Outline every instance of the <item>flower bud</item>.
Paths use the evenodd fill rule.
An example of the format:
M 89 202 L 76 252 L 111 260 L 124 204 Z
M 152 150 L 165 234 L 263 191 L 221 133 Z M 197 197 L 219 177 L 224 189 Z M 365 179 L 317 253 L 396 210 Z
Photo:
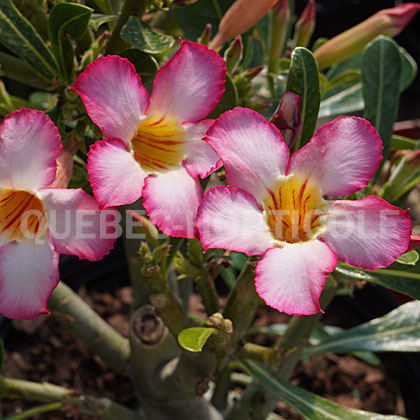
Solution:
M 57 165 L 56 176 L 49 188 L 66 188 L 71 180 L 73 172 L 73 154 L 77 151 L 78 147 L 77 143 L 74 139 L 70 138 L 67 142 L 60 155 L 57 159 Z
M 287 20 L 290 16 L 290 9 L 289 0 L 278 0 L 276 4 L 274 6 L 272 11 L 274 16 L 278 17 L 282 17 L 283 19 L 287 21 Z
M 273 6 L 278 0 L 236 0 L 223 17 L 219 25 L 218 32 L 209 45 L 210 48 L 217 49 L 223 46 L 225 42 L 233 38 L 237 35 L 244 33 L 258 22 Z
M 248 69 L 242 72 L 234 77 L 233 81 L 237 89 L 239 97 L 244 98 L 248 93 L 251 88 L 251 83 L 252 79 L 256 77 L 264 68 L 264 66 L 259 66 L 254 68 Z
M 290 92 L 285 92 L 282 97 L 276 110 L 270 120 L 280 131 L 286 144 L 291 149 L 295 140 L 300 132 L 302 123 L 301 118 L 301 113 L 299 105 L 301 101 L 300 97 Z
M 407 3 L 392 8 L 379 11 L 366 20 L 342 33 L 328 41 L 316 50 L 314 54 L 317 60 L 320 69 L 326 68 L 334 64 L 345 60 L 361 51 L 367 43 L 381 34 L 386 36 L 393 37 L 400 33 L 409 23 L 420 8 L 420 3 Z
M 302 14 L 296 24 L 295 29 L 295 47 L 301 46 L 305 48 L 308 44 L 314 30 L 315 26 L 315 0 L 310 0 L 302 13 Z
M 420 168 L 420 150 L 399 150 L 394 153 L 391 163 L 396 165 L 395 166 L 388 180 L 384 186 L 383 198 L 391 202 L 396 201 L 404 192 L 402 186 L 407 187 L 413 182 L 413 178 Z
M 288 25 L 290 17 L 290 11 L 289 0 L 278 0 L 274 7 L 273 6 L 271 21 L 271 34 L 269 42 L 270 49 L 268 71 L 277 74 L 278 70 L 278 60 L 285 46 L 288 29 Z
M 197 41 L 200 45 L 201 44 L 208 46 L 211 36 L 212 25 L 211 24 L 207 24 L 204 29 L 201 35 L 198 39 Z
M 415 249 L 416 249 L 420 247 L 420 236 L 417 234 L 413 232 L 412 232 L 407 250 L 405 251 L 408 252 Z
M 127 216 L 133 218 L 131 219 L 139 224 L 138 229 L 140 233 L 144 234 L 149 242 L 155 244 L 155 245 L 159 243 L 158 238 L 159 238 L 159 234 L 158 230 L 154 224 L 146 217 L 132 210 L 127 210 Z
M 233 74 L 237 67 L 237 66 L 242 58 L 243 48 L 242 38 L 241 35 L 237 35 L 230 45 L 226 50 L 224 56 L 226 63 L 227 70 L 229 74 Z

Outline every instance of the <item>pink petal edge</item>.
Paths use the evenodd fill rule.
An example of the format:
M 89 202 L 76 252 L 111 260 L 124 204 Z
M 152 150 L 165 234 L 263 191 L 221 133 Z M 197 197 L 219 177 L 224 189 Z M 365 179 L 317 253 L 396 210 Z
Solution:
M 220 55 L 206 46 L 189 41 L 181 40 L 181 46 L 168 62 L 159 69 L 154 80 L 150 102 L 149 115 L 155 114 L 164 116 L 169 115 L 176 117 L 182 122 L 196 122 L 206 117 L 216 106 L 222 97 L 225 90 L 226 65 Z
M 261 255 L 269 248 L 275 246 L 275 241 L 264 218 L 262 210 L 253 196 L 247 192 L 239 188 L 223 186 L 217 186 L 210 189 L 205 195 L 199 207 L 197 215 L 197 227 L 200 240 L 205 251 L 212 248 L 224 248 L 232 251 L 244 253 L 249 256 L 257 255 Z M 223 206 L 222 200 L 226 201 Z M 232 214 L 228 213 L 232 210 Z
M 286 174 L 297 173 L 315 178 L 323 190 L 324 195 L 342 196 L 354 193 L 367 185 L 382 161 L 382 142 L 376 130 L 369 122 L 362 118 L 345 116 L 341 116 L 319 128 L 307 144 L 291 156 Z
M 322 311 L 319 304 L 319 298 L 329 275 L 334 269 L 336 265 L 336 256 L 328 245 L 320 241 L 307 242 L 287 245 L 282 248 L 270 248 L 261 257 L 256 267 L 255 285 L 258 295 L 265 301 L 268 306 L 290 315 L 311 315 Z
M 359 268 L 370 270 L 387 267 L 391 264 L 401 255 L 406 252 L 409 244 L 412 230 L 412 222 L 407 211 L 391 205 L 376 195 L 372 195 L 356 201 L 350 200 L 328 200 L 331 205 L 327 222 L 327 231 L 320 236 L 331 248 L 336 254 L 338 259 Z M 340 217 L 347 220 L 351 217 L 350 227 L 356 226 L 346 238 L 339 238 L 339 229 L 344 226 L 340 221 Z M 394 213 L 387 216 L 388 229 L 381 231 L 381 211 Z M 359 212 L 363 212 L 363 218 L 358 218 Z M 359 228 L 359 222 L 363 222 Z M 336 228 L 336 234 L 333 233 Z
M 87 169 L 93 193 L 101 209 L 129 204 L 133 203 L 141 197 L 144 184 L 144 179 L 147 175 L 136 161 L 132 155 L 127 149 L 123 141 L 118 139 L 109 139 L 98 141 L 92 145 L 88 154 L 88 160 Z
M 258 113 L 246 108 L 237 107 L 222 114 L 210 128 L 207 133 L 205 139 L 221 158 L 225 167 L 227 181 L 230 186 L 240 188 L 254 196 L 259 203 L 267 196 L 267 188 L 281 176 L 285 174 L 286 169 L 289 158 L 289 150 L 277 128 Z
M 57 160 L 62 150 L 61 139 L 57 128 L 48 116 L 41 111 L 22 108 L 13 112 L 4 118 L 0 126 L 0 187 L 35 191 L 40 188 L 46 187 L 55 179 L 57 168 Z

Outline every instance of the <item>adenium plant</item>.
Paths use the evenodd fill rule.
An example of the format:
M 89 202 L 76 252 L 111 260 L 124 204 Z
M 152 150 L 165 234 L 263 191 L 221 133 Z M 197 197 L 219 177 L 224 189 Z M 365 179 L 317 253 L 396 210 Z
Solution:
M 0 395 L 42 403 L 19 415 L 23 418 L 56 410 L 79 411 L 96 419 L 163 420 L 171 419 L 244 420 L 269 418 L 281 398 L 306 419 L 404 419 L 396 415 L 382 415 L 344 407 L 290 384 L 289 379 L 303 356 L 325 352 L 350 352 L 371 361 L 379 351 L 420 351 L 415 327 L 419 320 L 420 276 L 417 250 L 420 241 L 409 214 L 407 197 L 420 180 L 418 141 L 393 133 L 400 93 L 409 86 L 416 74 L 415 60 L 391 38 L 403 30 L 420 7 L 416 2 L 381 11 L 329 41 L 311 39 L 316 23 L 316 1 L 310 0 L 296 20 L 293 1 L 124 0 L 120 6 L 106 0 L 92 4 L 62 2 L 34 3 L 32 13 L 8 0 L 0 0 L 1 64 L 3 80 L 0 85 L 0 294 L 0 314 L 11 319 L 30 320 L 49 313 L 131 384 L 139 404 L 128 408 L 106 397 L 97 397 L 57 384 L 42 384 L 0 375 Z M 126 337 L 109 326 L 76 292 L 59 280 L 59 254 L 67 254 L 91 261 L 101 260 L 117 244 L 124 244 L 134 298 Z M 381 318 L 347 331 L 329 333 L 320 320 L 337 293 L 351 296 L 365 282 L 373 282 L 414 299 Z M 286 324 L 251 328 L 258 308 L 267 312 L 267 306 L 293 317 Z M 253 343 L 248 337 L 255 333 L 281 335 L 271 347 Z M 188 311 L 193 292 L 204 305 L 200 317 Z M 0 345 L 0 368 L 9 361 Z M 239 379 L 242 392 L 232 385 Z

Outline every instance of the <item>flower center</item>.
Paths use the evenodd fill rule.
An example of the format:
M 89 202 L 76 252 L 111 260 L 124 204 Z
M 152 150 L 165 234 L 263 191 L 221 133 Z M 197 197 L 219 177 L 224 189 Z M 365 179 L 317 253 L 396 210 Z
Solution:
M 303 242 L 310 240 L 318 233 L 323 225 L 321 218 L 325 208 L 326 204 L 319 189 L 314 183 L 310 183 L 307 179 L 292 175 L 278 180 L 272 189 L 268 189 L 269 194 L 264 203 L 267 222 L 273 235 L 277 240 L 290 243 Z
M 160 172 L 179 167 L 184 159 L 186 152 L 186 131 L 176 119 L 156 117 L 151 116 L 142 121 L 139 126 L 131 141 L 135 159 L 145 171 L 152 172 Z
M 36 196 L 26 191 L 19 190 L 3 189 L 0 193 L 0 235 L 6 235 L 8 240 L 13 240 L 22 241 L 45 233 L 46 223 L 46 217 L 43 204 Z

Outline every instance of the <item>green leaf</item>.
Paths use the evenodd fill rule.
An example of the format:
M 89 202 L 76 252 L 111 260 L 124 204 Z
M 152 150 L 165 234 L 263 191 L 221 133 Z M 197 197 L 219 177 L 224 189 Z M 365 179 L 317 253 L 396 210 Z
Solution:
M 362 94 L 362 87 L 361 82 L 351 87 L 343 90 L 338 93 L 323 100 L 320 107 L 319 118 L 329 117 L 346 113 L 351 113 L 362 110 L 364 107 L 364 102 Z
M 129 49 L 119 54 L 120 56 L 128 59 L 135 67 L 137 72 L 141 78 L 144 85 L 148 83 L 152 82 L 159 68 L 158 63 L 155 58 L 136 49 Z
M 236 274 L 235 270 L 231 267 L 221 267 L 220 272 L 220 274 L 223 280 L 229 289 L 230 290 L 234 287 L 236 280 Z
M 307 349 L 307 354 L 314 354 L 327 352 L 342 353 L 358 351 L 387 352 L 387 351 L 406 352 L 416 352 L 420 351 L 420 301 L 412 301 L 401 306 L 384 316 L 345 331 L 340 334 L 336 334 L 328 340 Z
M 291 65 L 288 76 L 286 90 L 296 94 L 300 97 L 301 101 L 300 105 L 302 122 L 302 129 L 295 143 L 296 150 L 305 145 L 310 139 L 314 132 L 320 105 L 320 87 L 319 74 L 317 62 L 312 53 L 304 47 L 299 47 L 293 50 L 291 58 Z
M 319 323 L 314 332 L 309 339 L 309 343 L 314 346 L 316 346 L 336 335 L 342 333 L 343 329 L 335 326 L 325 326 Z M 273 324 L 271 325 L 250 327 L 247 331 L 247 335 L 258 334 L 265 334 L 279 336 L 283 336 L 287 330 L 288 324 Z M 352 355 L 374 366 L 378 366 L 380 364 L 380 360 L 374 353 L 370 352 L 361 351 L 359 352 L 351 352 Z
M 8 48 L 26 61 L 37 71 L 48 79 L 52 79 L 57 73 L 57 67 L 53 56 L 41 37 L 27 19 L 22 16 L 11 0 L 0 0 L 0 42 Z
M 401 264 L 415 266 L 416 264 L 419 259 L 419 255 L 416 250 L 412 250 L 410 251 L 405 253 L 399 257 L 398 257 L 396 261 Z
M 410 54 L 403 48 L 399 46 L 399 49 L 402 61 L 402 65 L 400 81 L 400 93 L 407 89 L 414 80 L 417 74 L 418 68 L 416 62 Z
M 118 18 L 118 16 L 116 15 L 97 14 L 93 13 L 89 21 L 89 26 L 95 31 L 97 31 L 101 25 L 106 24 L 104 23 L 115 22 Z
M 147 23 L 143 22 L 141 19 L 131 16 L 128 21 L 121 30 L 121 38 L 128 43 L 134 46 L 144 53 L 153 54 L 158 54 L 166 52 L 174 46 L 174 39 L 170 36 L 154 32 Z
M 238 94 L 237 89 L 235 85 L 232 80 L 231 76 L 227 73 L 225 84 L 225 91 L 220 101 L 216 107 L 209 116 L 208 118 L 215 119 L 221 114 L 226 111 L 232 109 L 238 105 Z
M 253 36 L 243 36 L 244 45 L 244 49 L 242 61 L 240 64 L 241 68 L 245 69 L 252 68 L 260 66 L 264 59 L 264 48 L 263 44 L 261 40 Z
M 411 139 L 403 136 L 398 135 L 394 135 L 392 136 L 391 145 L 391 151 L 399 150 L 400 149 L 416 149 L 419 144 L 420 143 L 416 140 Z
M 332 79 L 341 73 L 350 70 L 361 70 L 361 61 L 362 53 L 359 53 L 342 62 L 335 64 L 331 67 L 327 73 L 327 76 L 330 81 Z
M 358 70 L 347 70 L 331 78 L 328 83 L 328 92 L 335 89 L 344 87 L 348 87 L 355 84 L 360 82 L 361 78 L 361 72 Z
M 236 270 L 241 271 L 246 263 L 248 259 L 248 258 L 245 254 L 237 252 L 233 252 L 233 250 L 230 254 L 230 258 L 232 261 L 233 265 Z
M 403 417 L 390 415 L 383 415 L 349 408 L 339 405 L 319 396 L 291 384 L 282 378 L 276 373 L 259 363 L 247 360 L 245 364 L 251 374 L 265 386 L 270 391 L 277 397 L 281 399 L 291 406 L 307 420 L 403 420 Z
M 3 341 L 0 338 L 0 375 L 1 375 L 3 367 L 3 364 L 5 352 L 4 347 Z
M 201 352 L 205 344 L 209 338 L 213 334 L 217 334 L 218 330 L 214 328 L 196 327 L 191 327 L 193 328 L 188 328 L 181 331 L 178 336 L 178 342 L 183 349 L 193 352 Z
M 48 32 L 52 50 L 59 64 L 60 77 L 67 81 L 71 80 L 74 67 L 74 55 L 72 43 L 68 37 L 70 35 L 77 39 L 82 38 L 86 30 L 93 9 L 83 5 L 72 3 L 58 3 L 51 10 L 48 22 Z
M 233 4 L 234 0 L 200 0 L 184 8 L 176 8 L 176 16 L 179 23 L 186 36 L 189 40 L 196 41 L 200 36 L 205 26 L 208 24 L 212 24 L 212 35 L 214 36 L 217 31 L 218 25 L 222 17 L 229 7 Z
M 393 125 L 396 119 L 400 92 L 399 87 L 401 72 L 401 56 L 398 44 L 390 38 L 379 36 L 365 47 L 362 54 L 362 59 L 361 63 L 362 73 L 363 95 L 365 103 L 364 117 L 375 127 L 379 134 L 383 143 L 383 160 L 381 164 L 387 159 L 390 149 L 393 130 Z
M 354 279 L 371 282 L 392 290 L 394 290 L 412 297 L 416 299 L 420 299 L 420 279 L 419 266 L 410 267 L 406 266 L 405 271 L 398 268 L 402 266 L 395 263 L 389 268 L 372 271 L 365 270 L 353 267 L 347 264 L 339 263 L 335 270 L 339 273 Z

